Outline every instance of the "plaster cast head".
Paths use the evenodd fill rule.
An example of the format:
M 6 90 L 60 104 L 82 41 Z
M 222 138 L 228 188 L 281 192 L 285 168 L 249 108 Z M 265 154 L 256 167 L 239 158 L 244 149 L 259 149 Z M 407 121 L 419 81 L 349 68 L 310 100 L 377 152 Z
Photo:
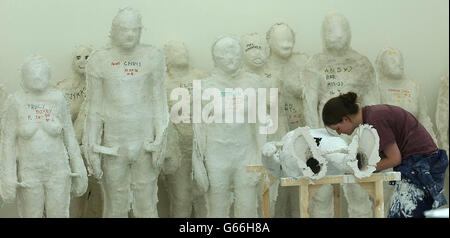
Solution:
M 76 46 L 74 51 L 72 55 L 72 68 L 74 72 L 81 75 L 85 75 L 85 68 L 90 54 L 93 50 L 91 47 L 83 45 L 79 45 L 77 46 Z
M 328 51 L 343 51 L 347 50 L 350 46 L 351 38 L 351 32 L 350 25 L 346 17 L 339 13 L 332 13 L 327 15 L 323 21 L 322 26 L 322 37 L 325 49 Z
M 242 48 L 239 40 L 233 37 L 228 36 L 224 36 L 216 40 L 212 46 L 212 56 L 214 61 L 215 67 L 227 74 L 232 74 L 236 72 L 240 69 L 242 62 L 243 53 L 242 52 Z
M 283 23 L 277 23 L 272 26 L 266 34 L 266 38 L 269 45 L 271 53 L 276 55 L 282 58 L 289 58 L 292 54 L 295 42 L 295 34 L 291 28 L 287 24 Z
M 41 56 L 33 55 L 28 57 L 27 57 L 21 67 L 22 87 L 27 91 L 37 92 L 41 92 L 48 88 L 51 75 L 50 67 L 48 61 Z
M 386 48 L 382 50 L 381 50 L 377 57 L 376 62 L 377 71 L 379 75 L 383 75 L 389 78 L 397 79 L 401 79 L 403 77 L 404 73 L 404 62 L 402 54 L 399 50 L 391 48 Z
M 268 58 L 270 53 L 270 49 L 265 38 L 257 33 L 251 33 L 244 35 L 241 39 L 241 43 L 243 47 L 244 58 L 244 62 L 249 66 L 253 68 L 259 68 L 263 66 Z
M 183 42 L 175 41 L 168 41 L 164 46 L 164 50 L 166 57 L 166 63 L 168 68 L 177 67 L 188 67 L 189 65 L 189 60 L 188 51 L 184 43 Z
M 112 44 L 120 48 L 127 50 L 132 49 L 139 44 L 141 33 L 142 28 L 141 17 L 140 13 L 136 10 L 130 7 L 126 7 L 119 10 L 116 16 L 114 17 L 111 28 L 110 33 Z

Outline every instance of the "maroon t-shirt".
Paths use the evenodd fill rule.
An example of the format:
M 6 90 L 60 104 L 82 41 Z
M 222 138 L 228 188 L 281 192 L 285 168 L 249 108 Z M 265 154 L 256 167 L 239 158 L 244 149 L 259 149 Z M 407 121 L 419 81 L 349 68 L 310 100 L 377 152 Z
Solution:
M 400 107 L 386 104 L 382 104 L 380 105 L 366 106 L 362 108 L 363 123 L 371 125 L 377 130 L 380 140 L 379 149 L 380 153 L 389 145 L 395 142 L 398 146 L 401 153 L 402 159 L 406 158 L 414 154 L 419 154 L 428 155 L 438 150 L 438 149 L 431 136 L 417 119 L 410 113 Z

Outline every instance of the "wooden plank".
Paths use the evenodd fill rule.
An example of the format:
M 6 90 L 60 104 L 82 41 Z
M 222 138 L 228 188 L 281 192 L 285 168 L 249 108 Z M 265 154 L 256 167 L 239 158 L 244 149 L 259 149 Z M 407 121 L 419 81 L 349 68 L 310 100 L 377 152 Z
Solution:
M 263 193 L 263 217 L 266 218 L 270 218 L 270 201 L 269 192 L 268 190 Z
M 378 181 L 376 182 L 375 183 L 375 197 L 374 201 L 375 209 L 375 217 L 378 218 L 384 218 L 384 202 L 383 185 L 383 181 Z
M 334 217 L 336 218 L 340 218 L 341 216 L 341 199 L 340 188 L 341 190 L 340 184 L 333 184 L 334 208 Z
M 368 177 L 361 179 L 356 178 L 354 175 L 329 175 L 317 180 L 311 179 L 305 177 L 301 177 L 297 179 L 291 178 L 281 178 L 281 186 L 299 186 L 306 183 L 309 184 L 336 184 L 357 183 L 374 182 L 379 180 L 386 181 L 399 181 L 401 178 L 399 172 L 389 172 L 385 173 L 375 173 Z
M 300 217 L 303 218 L 309 218 L 310 214 L 309 216 L 309 187 L 308 185 L 304 185 L 299 187 L 299 199 L 300 205 L 299 203 L 300 213 Z

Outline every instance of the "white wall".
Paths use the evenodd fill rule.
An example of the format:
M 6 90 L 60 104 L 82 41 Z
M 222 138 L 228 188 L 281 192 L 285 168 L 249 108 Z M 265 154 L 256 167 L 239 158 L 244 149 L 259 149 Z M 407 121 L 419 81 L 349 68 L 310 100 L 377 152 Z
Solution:
M 48 59 L 51 64 L 53 73 L 52 81 L 56 82 L 71 74 L 71 54 L 75 44 L 90 44 L 98 48 L 109 42 L 108 34 L 112 19 L 120 7 L 129 5 L 138 8 L 141 12 L 145 28 L 142 35 L 142 42 L 162 47 L 165 41 L 174 39 L 184 41 L 191 52 L 192 66 L 208 70 L 212 68 L 210 47 L 215 38 L 224 34 L 232 34 L 238 36 L 251 32 L 265 33 L 271 25 L 277 22 L 286 22 L 293 28 L 297 35 L 296 50 L 312 55 L 323 50 L 320 35 L 321 22 L 324 16 L 331 11 L 337 11 L 345 14 L 351 24 L 352 34 L 352 47 L 374 62 L 379 50 L 387 46 L 398 48 L 404 53 L 406 73 L 420 84 L 427 98 L 429 114 L 434 122 L 435 107 L 440 77 L 448 72 L 449 58 L 449 0 L 261 0 L 67 0 L 0 0 L 0 82 L 9 93 L 19 89 L 19 77 L 18 70 L 25 57 L 33 53 L 39 53 Z

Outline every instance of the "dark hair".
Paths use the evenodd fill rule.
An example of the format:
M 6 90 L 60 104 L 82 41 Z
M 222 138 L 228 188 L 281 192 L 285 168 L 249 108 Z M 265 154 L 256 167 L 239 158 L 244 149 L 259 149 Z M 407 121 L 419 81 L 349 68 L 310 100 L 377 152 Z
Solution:
M 348 92 L 337 97 L 331 98 L 324 106 L 322 112 L 322 119 L 325 126 L 334 125 L 341 122 L 343 117 L 348 115 L 352 115 L 357 113 L 360 107 L 356 104 L 357 94 L 353 92 Z

